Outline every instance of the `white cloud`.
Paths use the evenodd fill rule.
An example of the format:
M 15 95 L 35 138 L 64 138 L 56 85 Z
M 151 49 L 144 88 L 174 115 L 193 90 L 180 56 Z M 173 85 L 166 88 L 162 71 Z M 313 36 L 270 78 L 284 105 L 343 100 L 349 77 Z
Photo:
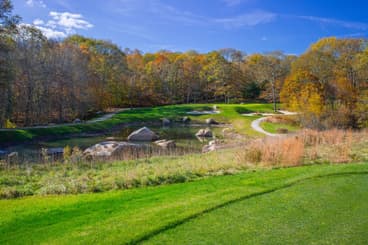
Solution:
M 166 21 L 162 23 L 167 23 L 167 20 L 177 22 L 186 25 L 199 26 L 197 25 L 207 26 L 220 25 L 227 28 L 238 28 L 248 26 L 253 26 L 270 22 L 274 20 L 278 15 L 269 11 L 256 10 L 245 13 L 241 15 L 221 18 L 219 17 L 213 17 L 198 15 L 191 12 L 176 8 L 159 0 L 143 0 L 139 1 L 135 0 L 120 0 L 118 6 L 115 4 L 110 6 L 114 11 L 126 16 L 136 16 L 138 12 L 144 14 L 147 16 L 154 15 Z M 253 1 L 254 0 L 220 0 L 227 3 L 228 5 Z
M 45 8 L 47 7 L 43 0 L 28 0 L 26 1 L 26 5 L 28 5 L 30 7 L 38 7 Z
M 22 23 L 18 26 L 23 27 L 35 27 L 40 30 L 43 34 L 45 36 L 48 38 L 53 39 L 58 39 L 67 37 L 67 34 L 61 31 L 53 30 L 53 29 L 41 26 L 38 26 L 34 24 L 33 25 L 25 23 Z
M 44 21 L 40 19 L 35 19 L 33 22 L 33 24 L 37 26 L 38 25 L 43 25 L 44 23 Z
M 92 28 L 93 24 L 89 23 L 82 15 L 77 13 L 63 12 L 58 12 L 52 11 L 48 14 L 51 18 L 50 20 L 46 21 L 39 19 L 35 19 L 33 22 L 34 26 L 41 30 L 46 37 L 53 39 L 65 38 L 67 35 L 72 34 L 76 32 L 76 30 L 82 29 L 84 30 Z
M 61 39 L 67 37 L 67 34 L 65 32 L 56 30 L 49 28 L 40 26 L 36 26 L 47 38 L 52 39 Z
M 48 14 L 51 16 L 52 20 L 48 21 L 47 26 L 54 28 L 59 27 L 65 29 L 68 33 L 72 33 L 75 29 L 88 29 L 93 27 L 93 25 L 87 21 L 82 18 L 84 17 L 80 14 L 71 13 L 67 12 L 56 12 L 52 11 Z
M 256 11 L 255 11 L 238 16 L 227 18 L 220 18 L 213 20 L 217 23 L 220 23 L 224 25 L 229 28 L 239 27 L 250 26 L 255 26 L 261 24 L 267 23 L 272 21 L 278 16 L 275 14 L 270 12 L 262 11 L 258 11 L 260 10 Z
M 341 26 L 350 29 L 368 30 L 368 24 L 366 23 L 358 22 L 346 21 L 329 18 L 318 17 L 314 16 L 295 16 L 298 18 L 321 23 L 327 24 L 331 24 Z

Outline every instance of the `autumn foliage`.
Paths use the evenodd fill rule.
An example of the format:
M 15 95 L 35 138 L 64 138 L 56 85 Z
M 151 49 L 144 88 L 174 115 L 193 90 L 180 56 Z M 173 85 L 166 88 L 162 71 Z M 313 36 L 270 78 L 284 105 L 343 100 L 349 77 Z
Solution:
M 138 50 L 122 49 L 110 41 L 100 40 L 74 35 L 62 40 L 48 40 L 38 28 L 26 25 L 19 25 L 19 18 L 12 15 L 11 1 L 7 0 L 0 12 L 0 127 L 9 127 L 9 125 L 28 126 L 53 123 L 70 122 L 78 118 L 83 120 L 95 116 L 97 112 L 103 111 L 113 107 L 134 107 L 184 103 L 211 102 L 229 103 L 233 102 L 264 101 L 273 103 L 276 111 L 280 101 L 291 110 L 300 112 L 301 121 L 305 126 L 319 129 L 332 127 L 345 128 L 368 127 L 368 56 L 367 39 L 348 39 L 324 38 L 314 44 L 301 56 L 286 55 L 281 52 L 259 53 L 248 55 L 238 50 L 227 48 L 203 54 L 195 51 L 177 52 L 162 50 L 155 53 L 144 53 Z
M 362 39 L 347 39 L 325 38 L 312 45 L 306 53 L 302 55 L 293 63 L 291 72 L 286 79 L 280 95 L 282 101 L 289 109 L 301 112 L 300 116 L 304 125 L 310 127 L 323 129 L 332 127 L 345 128 L 351 128 L 366 127 L 368 118 L 368 99 L 367 95 L 368 85 L 368 56 L 367 41 Z

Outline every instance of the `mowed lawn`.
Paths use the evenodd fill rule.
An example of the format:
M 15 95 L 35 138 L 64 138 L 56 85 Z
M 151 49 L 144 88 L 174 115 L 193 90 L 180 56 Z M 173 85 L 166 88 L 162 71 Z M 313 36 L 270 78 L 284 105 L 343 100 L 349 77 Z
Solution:
M 368 244 L 366 233 L 368 229 L 368 164 L 350 164 L 348 165 L 320 165 L 249 172 L 231 176 L 212 177 L 192 182 L 155 187 L 91 194 L 56 196 L 38 196 L 9 200 L 0 200 L 0 244 L 29 244 L 33 243 L 60 244 L 131 244 L 143 242 L 155 244 L 283 244 L 323 243 L 340 244 Z

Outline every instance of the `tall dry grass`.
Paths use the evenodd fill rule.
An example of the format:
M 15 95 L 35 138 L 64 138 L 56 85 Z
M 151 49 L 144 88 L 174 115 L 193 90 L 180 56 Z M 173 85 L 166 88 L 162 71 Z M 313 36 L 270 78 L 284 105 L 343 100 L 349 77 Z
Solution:
M 308 129 L 300 132 L 298 135 L 280 138 L 269 138 L 253 141 L 236 154 L 237 160 L 244 163 L 245 162 L 250 165 L 278 167 L 295 166 L 319 162 L 340 163 L 345 163 L 353 161 L 365 160 L 358 157 L 353 149 L 359 147 L 366 147 L 368 142 L 368 131 L 353 132 L 352 130 L 343 130 L 333 129 L 325 131 L 317 131 Z
M 257 165 L 266 166 L 275 166 L 280 167 L 291 166 L 295 166 L 299 165 L 302 161 L 303 156 L 304 152 L 304 144 L 302 140 L 298 137 L 291 137 L 289 138 L 269 138 L 262 140 L 257 140 L 252 142 L 236 155 L 239 161 L 246 162 Z
M 344 130 L 332 129 L 326 131 L 304 130 L 300 134 L 300 136 L 307 147 L 306 158 L 312 160 L 321 159 L 321 158 L 332 163 L 344 163 L 348 162 L 352 160 L 352 145 L 365 137 L 361 137 L 363 132 L 357 133 L 350 130 Z

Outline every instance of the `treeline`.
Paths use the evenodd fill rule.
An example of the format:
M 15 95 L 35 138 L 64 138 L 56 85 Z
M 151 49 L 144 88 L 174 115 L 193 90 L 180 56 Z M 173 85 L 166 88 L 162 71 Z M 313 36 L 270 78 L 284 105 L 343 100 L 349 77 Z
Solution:
M 357 128 L 368 127 L 368 44 L 367 40 L 361 39 L 339 39 L 333 38 L 325 38 L 312 45 L 306 52 L 293 62 L 291 71 L 284 83 L 281 93 L 281 101 L 292 110 L 303 112 L 300 116 L 304 126 L 323 129 L 334 127 L 341 128 Z
M 182 53 L 162 50 L 156 53 L 143 53 L 137 50 L 123 50 L 111 42 L 74 35 L 61 41 L 49 40 L 38 30 L 31 26 L 19 25 L 19 18 L 11 14 L 12 8 L 10 0 L 0 0 L 0 127 L 27 126 L 52 123 L 69 122 L 77 118 L 86 119 L 98 112 L 111 107 L 130 107 L 185 103 L 208 102 L 219 102 L 266 101 L 276 103 L 281 101 L 292 110 L 304 112 L 301 119 L 306 126 L 323 128 L 332 126 L 345 127 L 361 127 L 367 125 L 367 92 L 368 52 L 366 40 L 329 38 L 321 40 L 299 57 L 287 55 L 280 52 L 247 55 L 235 49 L 224 49 L 204 54 L 193 51 Z

